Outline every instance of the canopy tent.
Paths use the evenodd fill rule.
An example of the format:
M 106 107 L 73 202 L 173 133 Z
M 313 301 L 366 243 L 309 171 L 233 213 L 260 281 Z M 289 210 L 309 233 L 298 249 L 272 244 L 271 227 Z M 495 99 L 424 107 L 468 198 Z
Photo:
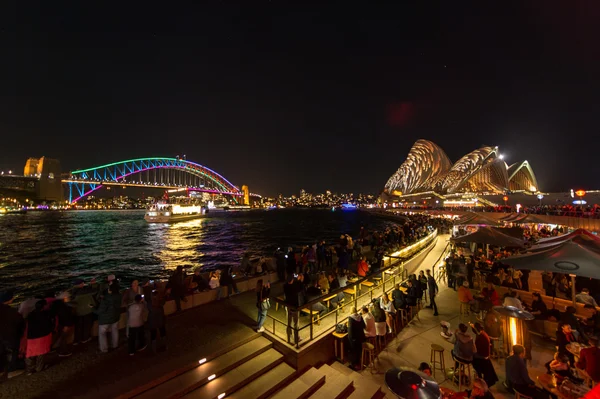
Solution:
M 524 239 L 523 238 L 524 229 L 521 227 L 515 226 L 513 227 L 491 227 L 496 230 L 497 230 L 502 233 L 509 236 L 520 239 Z
M 502 263 L 509 265 L 517 269 L 537 270 L 544 271 L 562 273 L 591 278 L 598 278 L 600 275 L 600 238 L 584 230 L 579 230 L 565 236 L 561 242 L 557 240 L 535 245 L 527 251 L 528 253 L 503 259 Z M 554 240 L 560 237 L 553 237 Z
M 454 222 L 455 225 L 480 225 L 499 226 L 500 224 L 498 221 L 490 217 L 485 216 L 474 212 L 469 212 Z
M 481 227 L 476 232 L 456 238 L 451 238 L 451 241 L 455 243 L 460 243 L 465 242 L 492 245 L 504 247 L 515 247 L 522 248 L 526 245 L 523 240 L 503 233 L 498 229 L 487 227 Z

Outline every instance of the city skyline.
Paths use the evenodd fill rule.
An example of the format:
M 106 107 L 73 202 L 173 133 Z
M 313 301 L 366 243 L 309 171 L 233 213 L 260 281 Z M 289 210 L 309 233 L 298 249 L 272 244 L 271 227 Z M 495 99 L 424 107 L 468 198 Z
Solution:
M 398 169 L 416 139 L 429 139 L 444 148 L 452 162 L 459 159 L 464 149 L 498 144 L 509 162 L 526 159 L 536 166 L 536 176 L 545 191 L 562 191 L 572 188 L 598 188 L 594 161 L 600 82 L 594 78 L 600 58 L 594 42 L 598 10 L 570 7 L 531 8 L 524 5 L 479 5 L 466 9 L 443 4 L 436 14 L 424 5 L 389 5 L 369 9 L 323 5 L 318 8 L 298 7 L 276 2 L 251 6 L 216 5 L 184 10 L 167 5 L 165 9 L 138 9 L 125 4 L 120 11 L 83 4 L 67 10 L 48 8 L 19 10 L 13 24 L 5 25 L 0 42 L 13 57 L 0 68 L 6 80 L 5 95 L 0 101 L 0 170 L 19 171 L 28 156 L 61 159 L 63 172 L 138 157 L 183 155 L 226 176 L 237 185 L 248 184 L 253 191 L 267 195 L 293 192 L 299 185 L 311 191 L 380 192 L 389 176 Z

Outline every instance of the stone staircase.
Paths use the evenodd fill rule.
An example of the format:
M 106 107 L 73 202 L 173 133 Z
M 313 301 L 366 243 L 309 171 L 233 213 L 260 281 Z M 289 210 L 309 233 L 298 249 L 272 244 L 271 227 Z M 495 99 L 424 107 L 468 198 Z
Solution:
M 156 382 L 132 395 L 125 396 L 140 399 L 168 398 L 205 399 L 222 399 L 226 398 L 247 399 L 353 399 L 382 398 L 383 396 L 379 386 L 340 363 L 324 364 L 317 368 L 313 367 L 300 373 L 284 362 L 284 356 L 273 348 L 273 343 L 260 334 L 251 339 L 217 356 L 192 367 L 176 372 L 164 379 Z

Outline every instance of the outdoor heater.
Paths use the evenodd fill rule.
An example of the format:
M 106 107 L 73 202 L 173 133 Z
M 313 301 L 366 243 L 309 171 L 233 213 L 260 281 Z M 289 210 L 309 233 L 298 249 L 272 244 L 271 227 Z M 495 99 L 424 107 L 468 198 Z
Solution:
M 531 313 L 524 311 L 512 306 L 497 306 L 492 308 L 502 316 L 502 328 L 505 354 L 510 354 L 514 345 L 520 345 L 525 346 L 524 343 L 525 328 L 524 321 L 528 320 L 532 320 L 535 318 Z

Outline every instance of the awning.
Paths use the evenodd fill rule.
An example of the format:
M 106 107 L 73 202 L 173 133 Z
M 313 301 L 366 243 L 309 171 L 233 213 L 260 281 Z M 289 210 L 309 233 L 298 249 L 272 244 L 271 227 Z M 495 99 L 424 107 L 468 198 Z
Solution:
M 471 242 L 481 244 L 486 244 L 504 247 L 516 247 L 521 248 L 525 247 L 524 240 L 510 236 L 501 232 L 501 229 L 499 229 L 488 227 L 481 227 L 476 232 L 456 238 L 451 238 L 451 241 L 456 243 L 465 242 Z
M 470 212 L 465 215 L 454 222 L 455 225 L 474 225 L 499 226 L 500 224 L 498 221 L 490 217 L 485 216 L 478 213 Z

